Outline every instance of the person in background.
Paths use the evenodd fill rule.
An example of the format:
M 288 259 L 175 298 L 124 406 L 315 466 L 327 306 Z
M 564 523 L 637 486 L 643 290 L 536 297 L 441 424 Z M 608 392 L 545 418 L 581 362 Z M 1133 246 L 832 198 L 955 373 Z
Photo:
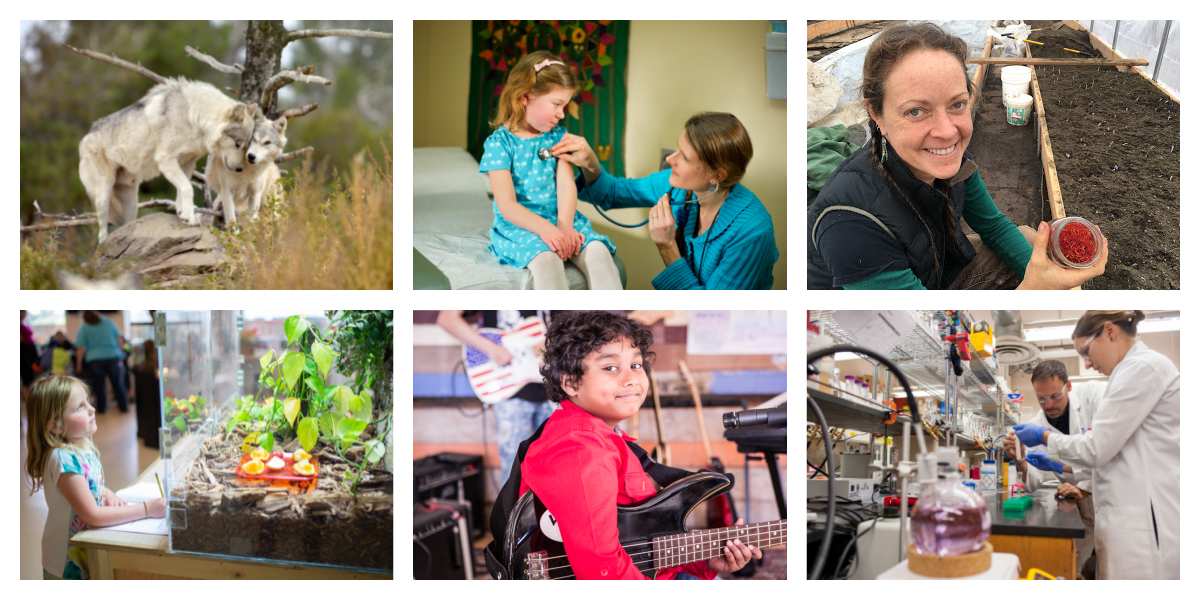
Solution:
M 42 353 L 41 362 L 44 371 L 62 375 L 72 374 L 72 357 L 75 347 L 60 329 L 53 335 Z
M 124 356 L 119 344 L 119 332 L 111 320 L 102 316 L 97 311 L 83 311 L 83 323 L 78 330 L 76 341 L 76 372 L 85 376 L 96 400 L 96 411 L 103 415 L 107 410 L 107 383 L 111 382 L 119 408 L 123 414 L 128 411 L 128 396 L 125 380 L 120 371 Z
M 38 358 L 37 344 L 34 340 L 34 333 L 31 327 L 25 323 L 26 311 L 20 310 L 20 362 L 21 388 L 21 397 L 25 399 L 29 387 L 37 376 L 41 373 L 41 367 Z
M 1029 423 L 1052 428 L 1060 433 L 1068 435 L 1083 434 L 1091 429 L 1093 417 L 1107 387 L 1106 383 L 1096 381 L 1074 383 L 1070 381 L 1065 364 L 1056 360 L 1045 360 L 1034 368 L 1031 379 L 1041 410 Z M 1094 550 L 1094 507 L 1092 499 L 1092 470 L 1086 467 L 1074 468 L 1054 459 L 1041 450 L 1034 450 L 1027 453 L 1024 461 L 1016 463 L 1027 489 L 1032 493 L 1046 484 L 1056 484 L 1056 493 L 1076 501 L 1085 529 L 1085 538 L 1076 541 L 1077 569 L 1082 579 L 1084 565 Z M 1005 452 L 1014 460 L 1017 438 L 1013 433 L 1004 439 Z
M 1180 375 L 1172 360 L 1137 339 L 1137 324 L 1146 317 L 1141 310 L 1125 311 L 1088 311 L 1079 319 L 1071 339 L 1086 365 L 1109 377 L 1108 386 L 1094 416 L 1090 432 L 1069 435 L 1035 423 L 1018 424 L 1013 429 L 1020 441 L 1028 447 L 1047 446 L 1047 452 L 1073 468 L 1092 468 L 1095 511 L 1095 537 L 1100 579 L 1180 579 Z

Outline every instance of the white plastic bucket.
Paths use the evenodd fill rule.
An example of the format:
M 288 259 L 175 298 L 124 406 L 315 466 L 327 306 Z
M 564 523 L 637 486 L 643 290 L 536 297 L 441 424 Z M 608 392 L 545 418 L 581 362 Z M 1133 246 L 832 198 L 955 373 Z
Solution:
M 1003 96 L 1006 100 L 1018 96 L 1029 94 L 1029 85 L 1031 80 L 1032 74 L 1030 67 L 1018 65 L 1010 65 L 1002 68 L 1001 73 Z
M 1011 98 L 1006 97 L 1004 102 L 1006 109 L 1006 117 L 1008 124 L 1019 126 L 1027 125 L 1032 113 L 1033 97 L 1027 94 L 1022 94 Z

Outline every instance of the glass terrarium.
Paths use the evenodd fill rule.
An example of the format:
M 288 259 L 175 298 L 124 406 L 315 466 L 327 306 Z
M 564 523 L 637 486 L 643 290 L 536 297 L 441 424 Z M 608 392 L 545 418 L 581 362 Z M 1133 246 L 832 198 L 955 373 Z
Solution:
M 339 365 L 351 371 L 357 363 L 352 356 L 342 356 L 331 327 L 300 316 L 261 320 L 249 328 L 238 311 L 159 311 L 155 316 L 155 337 L 160 353 L 159 372 L 162 395 L 162 458 L 165 465 L 170 551 L 385 572 L 392 570 L 391 398 L 379 398 L 375 378 L 339 372 Z

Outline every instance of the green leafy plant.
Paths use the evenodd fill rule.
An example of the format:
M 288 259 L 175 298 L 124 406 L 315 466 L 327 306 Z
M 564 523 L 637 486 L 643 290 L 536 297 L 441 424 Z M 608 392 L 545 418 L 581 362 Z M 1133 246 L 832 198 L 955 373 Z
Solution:
M 171 424 L 177 431 L 184 432 L 188 429 L 188 425 L 201 422 L 207 414 L 207 401 L 203 396 L 192 395 L 185 398 L 176 398 L 166 395 L 163 400 L 163 409 L 164 421 Z
M 305 451 L 312 452 L 320 443 L 329 446 L 340 456 L 356 466 L 346 474 L 346 485 L 355 492 L 365 470 L 382 460 L 386 446 L 383 441 L 390 431 L 390 409 L 377 416 L 371 391 L 358 381 L 353 386 L 331 383 L 333 368 L 339 357 L 329 333 L 324 332 L 302 316 L 295 315 L 285 319 L 284 328 L 287 346 L 279 355 L 270 349 L 259 358 L 260 370 L 258 395 L 242 397 L 226 423 L 227 432 L 243 434 L 243 451 L 248 451 L 255 445 L 272 452 L 276 444 L 296 440 Z M 360 453 L 363 458 L 352 460 L 347 456 Z

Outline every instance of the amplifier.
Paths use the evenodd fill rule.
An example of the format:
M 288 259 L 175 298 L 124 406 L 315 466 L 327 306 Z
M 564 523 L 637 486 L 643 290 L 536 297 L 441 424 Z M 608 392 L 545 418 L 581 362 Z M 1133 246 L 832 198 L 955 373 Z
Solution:
M 433 501 L 427 504 L 414 503 L 413 538 L 413 566 L 414 580 L 454 580 L 473 579 L 473 559 L 466 513 L 459 511 L 454 504 Z
M 414 489 L 414 501 L 419 502 L 432 499 L 454 501 L 471 505 L 467 516 L 473 537 L 482 536 L 486 528 L 484 520 L 484 501 L 483 456 L 446 452 L 437 454 L 414 460 L 413 467 Z

